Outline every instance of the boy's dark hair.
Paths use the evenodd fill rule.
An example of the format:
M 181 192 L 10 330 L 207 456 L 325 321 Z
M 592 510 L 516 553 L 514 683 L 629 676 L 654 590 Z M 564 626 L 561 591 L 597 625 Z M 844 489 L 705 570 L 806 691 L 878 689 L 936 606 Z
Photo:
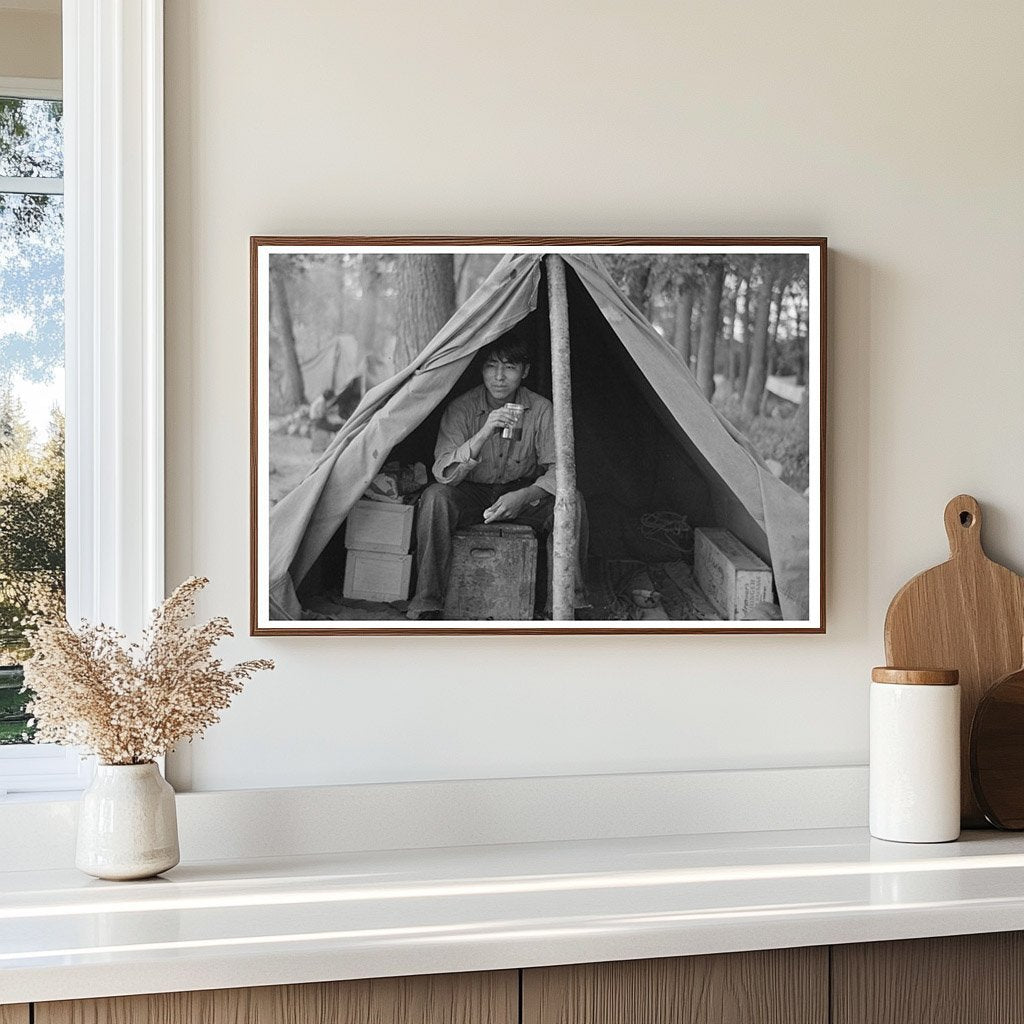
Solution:
M 497 340 L 484 347 L 480 352 L 481 365 L 493 356 L 498 358 L 505 362 L 523 365 L 530 364 L 532 360 L 529 347 L 526 342 L 512 335 L 508 335 Z

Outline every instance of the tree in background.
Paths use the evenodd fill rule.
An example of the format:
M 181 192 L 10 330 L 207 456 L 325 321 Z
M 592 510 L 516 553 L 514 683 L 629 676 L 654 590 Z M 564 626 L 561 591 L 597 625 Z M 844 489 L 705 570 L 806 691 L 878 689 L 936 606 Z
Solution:
M 357 331 L 356 337 L 363 352 L 369 354 L 377 351 L 378 346 L 378 318 L 382 285 L 382 276 L 379 256 L 375 254 L 362 254 L 359 263 L 359 280 L 360 300 Z
M 19 660 L 27 653 L 29 641 L 23 624 L 26 613 L 46 607 L 63 607 L 65 580 L 65 543 L 64 416 L 55 410 L 47 438 L 41 446 L 34 444 L 32 433 L 18 399 L 7 389 L 0 398 L 0 642 L 0 661 Z
M 768 348 L 773 294 L 776 284 L 778 271 L 775 265 L 763 260 L 757 268 L 757 283 L 754 294 L 754 300 L 756 312 L 751 334 L 748 367 L 742 394 L 742 411 L 750 419 L 759 412 L 768 374 Z
M 410 364 L 453 314 L 456 307 L 455 274 L 453 254 L 409 254 L 397 261 L 396 282 L 396 319 L 395 372 Z
M 0 193 L 0 386 L 18 378 L 35 383 L 51 380 L 54 368 L 63 364 L 63 195 Z M 62 104 L 52 101 L 0 98 L 0 178 L 60 177 L 63 172 L 62 143 Z
M 717 347 L 722 325 L 721 312 L 721 303 L 726 267 L 724 258 L 715 256 L 708 258 L 704 268 L 704 279 L 700 336 L 697 353 L 696 370 L 697 381 L 704 395 L 710 400 L 715 393 L 715 381 L 714 376 Z
M 692 322 L 696 295 L 696 282 L 690 274 L 680 274 L 675 281 L 675 299 L 672 334 L 672 344 L 688 366 L 690 362 Z
M 270 405 L 272 413 L 292 411 L 307 401 L 294 335 L 286 281 L 289 265 L 272 258 L 269 269 L 269 341 L 272 384 Z
M 707 254 L 671 254 L 615 253 L 602 257 L 613 279 L 693 372 L 702 391 L 729 420 L 749 437 L 756 449 L 782 471 L 783 479 L 802 491 L 807 487 L 807 409 L 773 397 L 767 386 L 774 374 L 806 386 L 808 359 L 808 268 L 806 256 L 769 253 L 758 255 L 728 252 Z
M 18 663 L 31 653 L 25 618 L 38 609 L 64 607 L 64 421 L 56 410 L 44 438 L 37 440 L 17 393 L 19 389 L 40 395 L 55 387 L 55 374 L 64 362 L 64 254 L 63 195 L 44 192 L 42 179 L 63 176 L 62 104 L 54 101 L 0 98 L 0 178 L 23 179 L 10 187 L 23 191 L 0 191 L 0 743 L 19 743 L 30 737 Z

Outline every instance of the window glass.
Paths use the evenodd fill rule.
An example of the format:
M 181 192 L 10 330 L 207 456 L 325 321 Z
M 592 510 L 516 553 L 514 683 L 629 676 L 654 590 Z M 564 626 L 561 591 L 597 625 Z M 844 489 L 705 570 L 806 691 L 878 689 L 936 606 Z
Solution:
M 62 104 L 58 101 L 0 97 L 0 177 L 30 177 L 63 178 L 63 149 Z
M 31 637 L 25 626 L 26 616 L 41 606 L 63 603 L 65 573 L 64 478 L 64 360 L 63 295 L 64 205 L 60 182 L 42 182 L 62 175 L 60 102 L 0 98 L 0 745 L 30 741 L 32 730 L 24 708 L 29 695 L 22 693 L 21 663 L 31 652 Z

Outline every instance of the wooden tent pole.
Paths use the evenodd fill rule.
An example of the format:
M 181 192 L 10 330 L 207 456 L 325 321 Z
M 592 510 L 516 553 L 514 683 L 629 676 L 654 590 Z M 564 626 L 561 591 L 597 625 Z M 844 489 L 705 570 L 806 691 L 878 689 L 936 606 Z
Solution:
M 547 275 L 551 345 L 552 391 L 555 439 L 556 497 L 554 509 L 552 587 L 552 619 L 557 620 L 574 620 L 576 505 L 576 470 L 571 392 L 568 312 L 564 262 L 557 253 L 545 256 Z

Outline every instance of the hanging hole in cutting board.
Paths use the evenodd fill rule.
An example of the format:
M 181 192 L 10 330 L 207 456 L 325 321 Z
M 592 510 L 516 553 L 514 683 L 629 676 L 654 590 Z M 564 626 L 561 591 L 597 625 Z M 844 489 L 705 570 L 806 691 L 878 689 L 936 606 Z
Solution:
M 971 513 L 967 511 L 961 511 L 959 515 L 959 519 L 962 526 L 969 528 L 973 522 L 973 517 Z

